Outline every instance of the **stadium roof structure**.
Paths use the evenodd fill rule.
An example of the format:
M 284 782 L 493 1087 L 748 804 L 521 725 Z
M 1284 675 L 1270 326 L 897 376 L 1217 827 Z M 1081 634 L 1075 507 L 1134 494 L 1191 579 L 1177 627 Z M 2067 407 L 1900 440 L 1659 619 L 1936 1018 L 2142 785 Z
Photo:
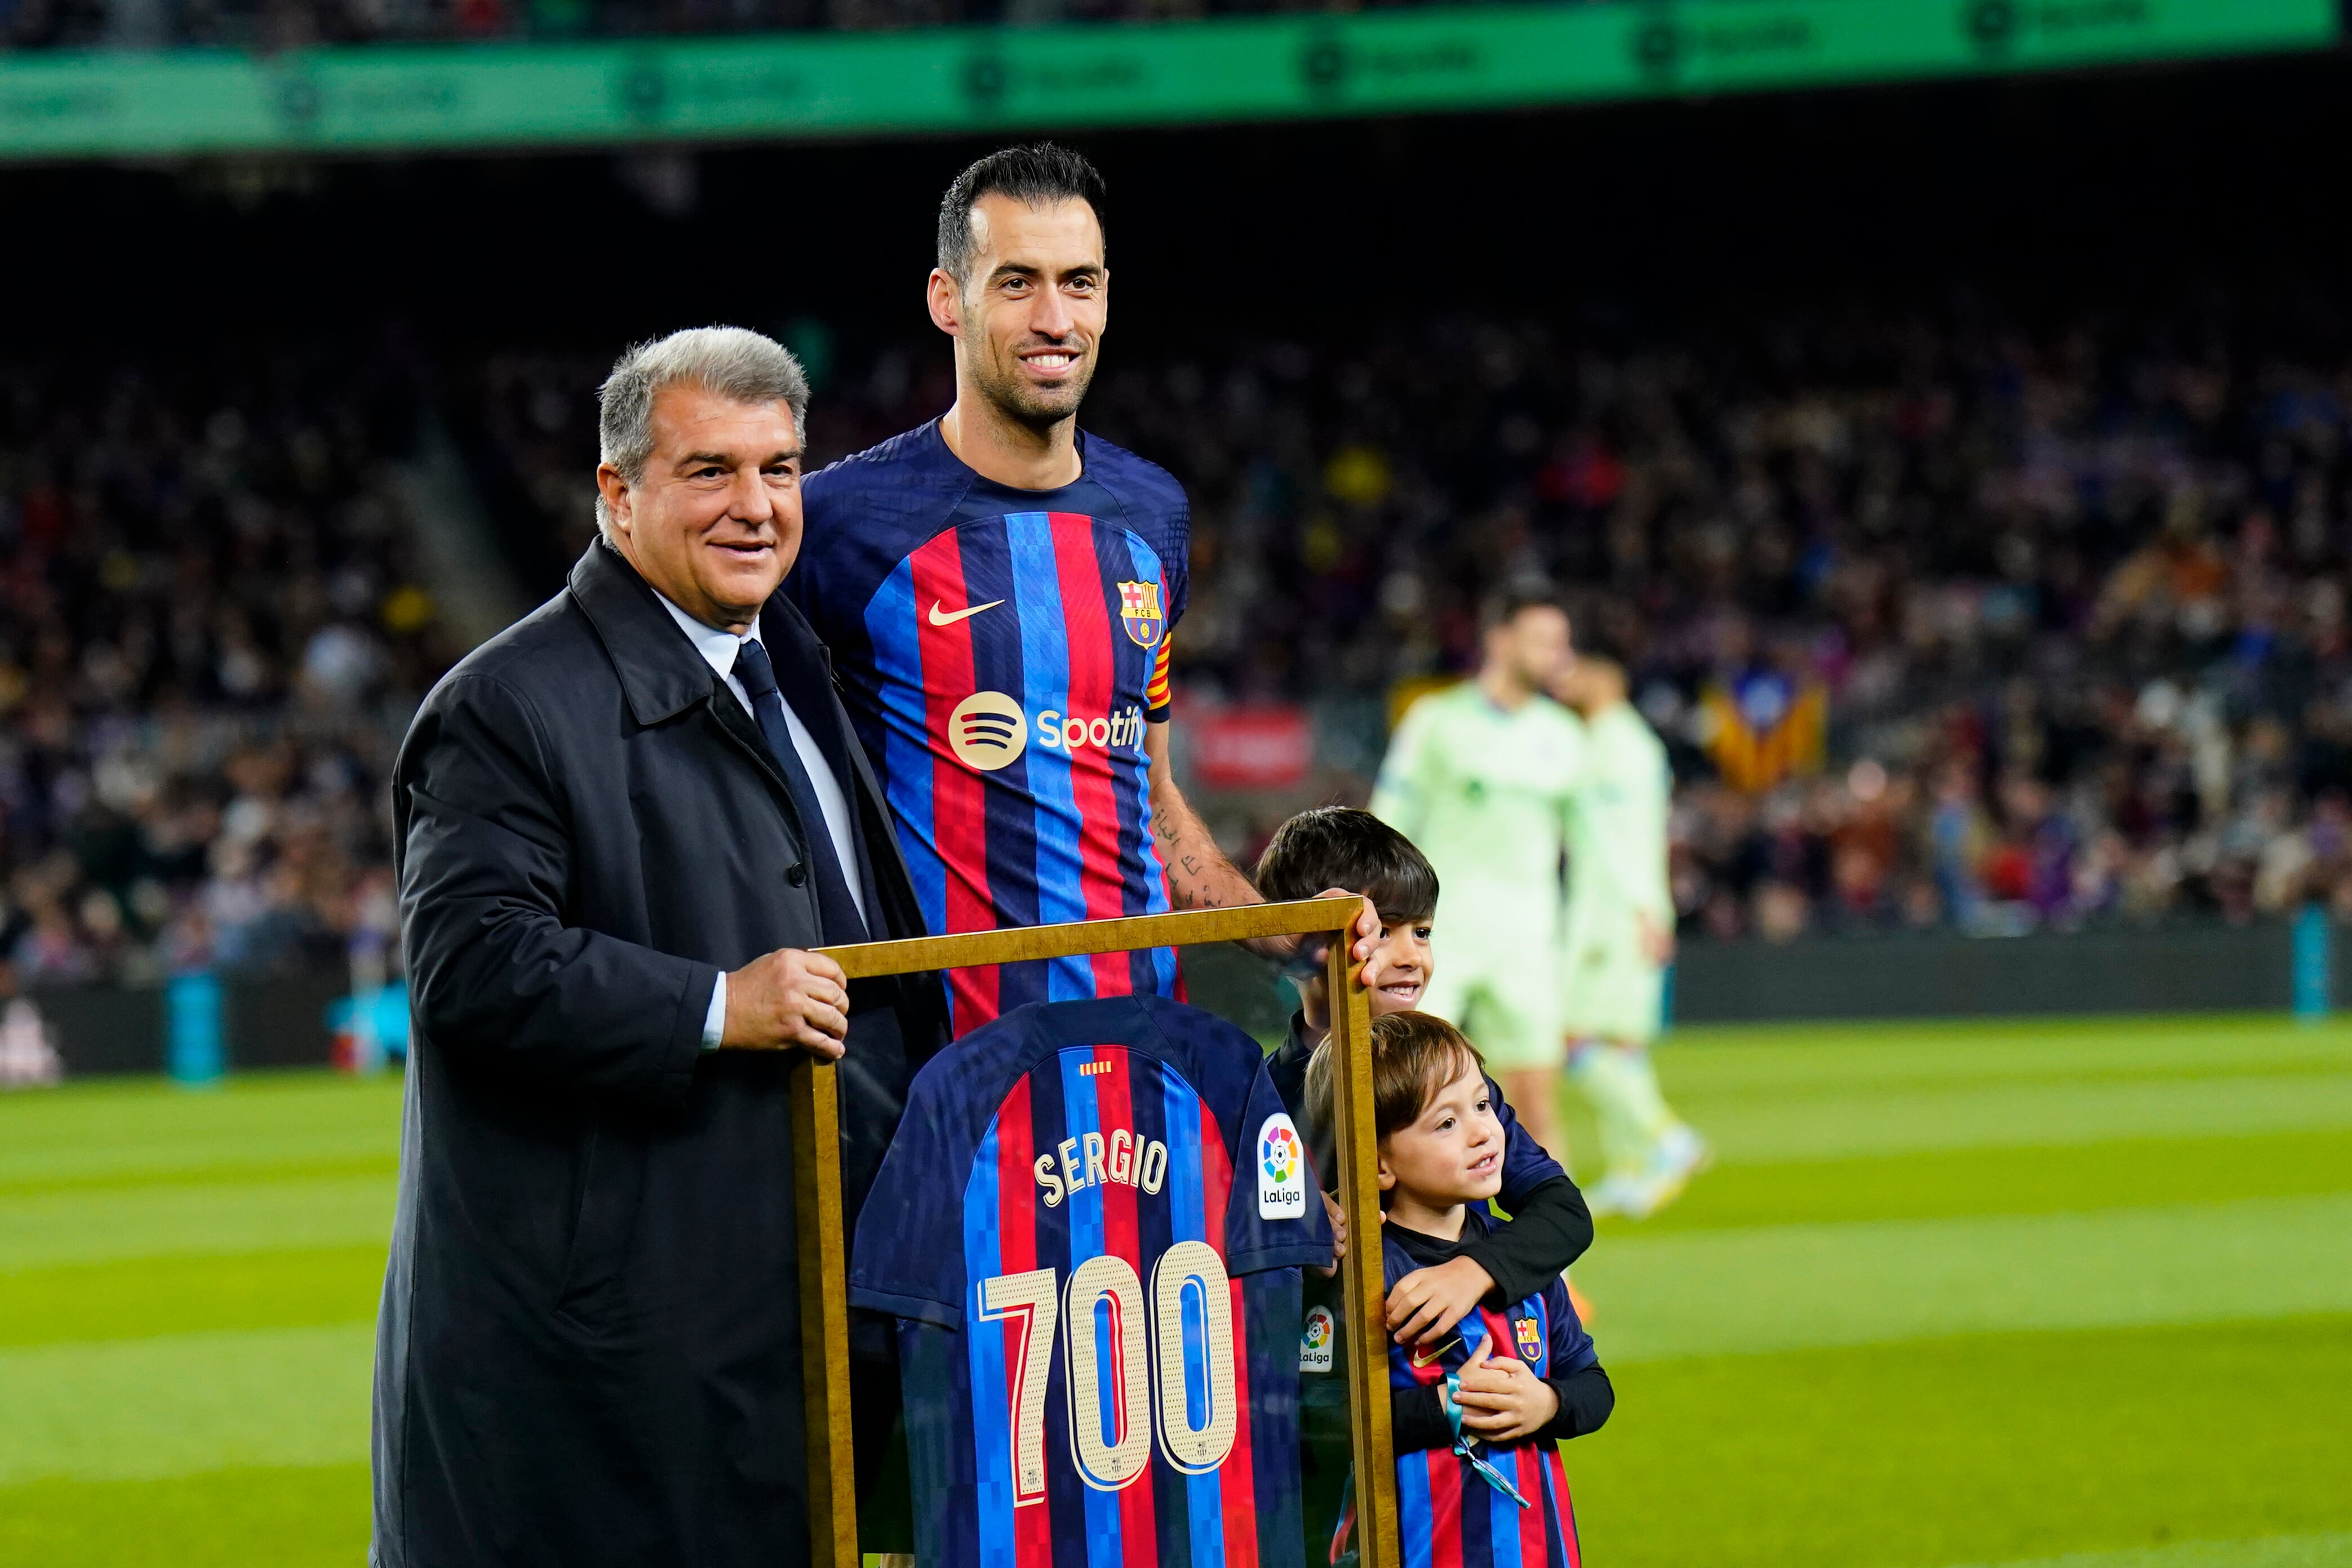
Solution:
M 1618 0 L 1618 4 L 1449 6 L 1348 15 L 1296 14 L 1180 22 L 932 28 L 889 34 L 802 33 L 566 42 L 356 45 L 259 54 L 224 48 L 0 53 L 0 162 L 272 152 L 357 153 L 964 133 L 1482 110 L 2075 68 L 2332 47 L 2343 33 L 2338 0 Z

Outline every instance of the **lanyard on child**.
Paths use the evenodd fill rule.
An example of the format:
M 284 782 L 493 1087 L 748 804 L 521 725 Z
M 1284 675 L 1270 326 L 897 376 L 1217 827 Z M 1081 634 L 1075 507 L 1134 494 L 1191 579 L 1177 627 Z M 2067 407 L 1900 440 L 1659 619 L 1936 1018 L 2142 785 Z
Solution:
M 1442 1406 L 1455 1437 L 1454 1453 L 1467 1460 L 1473 1469 L 1494 1489 L 1501 1492 L 1523 1509 L 1530 1506 L 1529 1501 L 1497 1468 L 1471 1450 L 1474 1439 L 1465 1434 L 1463 1414 L 1456 1401 L 1460 1385 L 1458 1375 L 1449 1372 L 1444 1379 L 1441 1395 Z

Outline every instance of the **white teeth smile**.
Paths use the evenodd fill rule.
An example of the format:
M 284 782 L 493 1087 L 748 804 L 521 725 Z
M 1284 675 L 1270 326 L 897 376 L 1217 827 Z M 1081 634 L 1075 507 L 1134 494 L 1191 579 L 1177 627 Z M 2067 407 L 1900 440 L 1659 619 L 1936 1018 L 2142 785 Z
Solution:
M 1029 357 L 1027 362 L 1035 367 L 1049 370 L 1066 368 L 1073 361 L 1074 356 L 1066 354 L 1045 354 Z

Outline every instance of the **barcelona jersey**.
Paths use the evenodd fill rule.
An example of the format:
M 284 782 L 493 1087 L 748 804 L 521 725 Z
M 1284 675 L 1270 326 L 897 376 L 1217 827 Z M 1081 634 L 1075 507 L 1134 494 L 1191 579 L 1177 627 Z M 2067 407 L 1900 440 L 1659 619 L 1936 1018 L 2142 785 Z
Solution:
M 1150 832 L 1146 726 L 1167 717 L 1170 638 L 1186 603 L 1189 512 L 1181 486 L 1159 467 L 1081 432 L 1082 477 L 1058 491 L 1018 491 L 984 479 L 953 455 L 933 423 L 824 469 L 805 484 L 805 539 L 785 589 L 833 652 L 851 716 L 882 783 L 929 928 L 937 935 L 1168 911 L 1167 876 Z M 954 1027 L 960 1035 L 1025 1002 L 1126 994 L 1179 994 L 1175 954 L 1158 949 L 952 972 Z
M 1465 1458 L 1445 1448 L 1397 1456 L 1399 1536 L 1407 1568 L 1582 1568 L 1569 1483 L 1557 1441 L 1531 1439 L 1510 1447 L 1479 1446 L 1477 1451 L 1516 1487 L 1528 1507 L 1490 1485 Z M 1499 1311 L 1483 1305 L 1462 1320 L 1440 1354 L 1424 1362 L 1420 1346 L 1389 1346 L 1391 1387 L 1406 1388 L 1440 1383 L 1491 1340 L 1490 1359 L 1517 1358 L 1538 1377 L 1560 1376 L 1598 1364 L 1597 1351 L 1573 1311 L 1564 1281 L 1555 1277 L 1538 1292 Z M 1389 1287 L 1423 1266 L 1392 1236 L 1383 1241 L 1385 1283 Z M 1465 1223 L 1482 1228 L 1486 1221 L 1474 1211 Z
M 947 1048 L 917 1075 L 902 1125 L 858 1222 L 849 1287 L 853 1305 L 898 1317 L 919 1557 L 925 1568 L 1301 1568 L 1297 1412 L 1301 1266 L 1331 1261 L 1331 1238 L 1300 1141 L 1248 1036 L 1215 1017 L 1158 997 L 1024 1006 Z

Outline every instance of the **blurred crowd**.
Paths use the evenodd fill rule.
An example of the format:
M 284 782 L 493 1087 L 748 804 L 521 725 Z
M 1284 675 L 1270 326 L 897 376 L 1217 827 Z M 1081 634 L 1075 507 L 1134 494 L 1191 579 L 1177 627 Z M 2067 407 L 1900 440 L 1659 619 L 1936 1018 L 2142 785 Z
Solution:
M 1502 581 L 1544 577 L 1570 591 L 1583 642 L 1630 664 L 1639 702 L 1676 757 L 1675 888 L 1688 931 L 1723 936 L 1941 927 L 1995 933 L 2112 919 L 2250 918 L 2318 899 L 2352 919 L 2352 649 L 2346 641 L 2352 354 L 2259 347 L 2225 318 L 2063 320 L 2032 328 L 1980 307 L 1937 320 L 1866 310 L 1675 340 L 1593 322 L 1455 318 L 1358 334 L 1341 348 L 1278 343 L 1229 361 L 1112 347 L 1087 410 L 1088 426 L 1173 468 L 1195 501 L 1192 604 L 1175 642 L 1180 682 L 1194 699 L 1301 701 L 1376 727 L 1397 696 L 1475 662 L 1478 599 Z M 594 357 L 504 355 L 474 378 L 493 482 L 567 553 L 584 541 Z M 940 412 L 952 397 L 944 343 L 860 351 L 846 380 L 824 329 L 804 321 L 786 332 L 821 376 L 811 437 L 820 455 L 853 451 Z M 1349 754 L 1378 757 L 1376 731 Z
M 877 31 L 954 24 L 1174 20 L 1203 16 L 1362 10 L 1362 0 L 0 0 L 0 48 L 224 45 L 275 50 L 323 44 L 496 39 L 542 39 L 813 29 Z M 1424 0 L 1381 0 L 1381 5 L 1417 4 Z
M 1622 659 L 1677 765 L 1674 883 L 1687 933 L 1719 937 L 1942 927 L 1989 933 L 2172 917 L 2260 918 L 2315 900 L 2352 920 L 2352 646 L 2347 639 L 2352 358 L 2318 331 L 2279 351 L 2222 324 L 2082 319 L 2033 328 L 1983 311 L 1932 321 L 1864 310 L 1717 336 L 1474 316 L 1354 333 L 1342 347 L 1273 344 L 1226 361 L 1113 344 L 1087 423 L 1177 471 L 1195 499 L 1192 599 L 1174 646 L 1188 699 L 1304 704 L 1328 762 L 1313 792 L 1360 793 L 1399 700 L 1473 664 L 1480 597 L 1526 577 L 1565 586 L 1583 644 Z M 18 985 L 328 965 L 387 943 L 394 920 L 383 781 L 413 705 L 457 651 L 419 563 L 406 467 L 429 385 L 528 587 L 549 591 L 593 528 L 593 392 L 610 352 L 497 351 L 421 370 L 396 350 L 313 341 L 173 361 L 0 361 L 0 951 Z M 858 449 L 940 412 L 952 396 L 943 341 L 837 349 L 819 322 L 784 329 L 818 382 L 811 444 L 822 458 Z
M 138 982 L 191 969 L 255 972 L 342 963 L 350 944 L 380 946 L 393 925 L 384 775 L 413 705 L 447 661 L 431 595 L 419 584 L 396 467 L 415 411 L 406 379 L 381 369 L 397 357 L 316 342 L 205 360 L 0 361 L 0 950 L 5 988 L 108 978 Z

